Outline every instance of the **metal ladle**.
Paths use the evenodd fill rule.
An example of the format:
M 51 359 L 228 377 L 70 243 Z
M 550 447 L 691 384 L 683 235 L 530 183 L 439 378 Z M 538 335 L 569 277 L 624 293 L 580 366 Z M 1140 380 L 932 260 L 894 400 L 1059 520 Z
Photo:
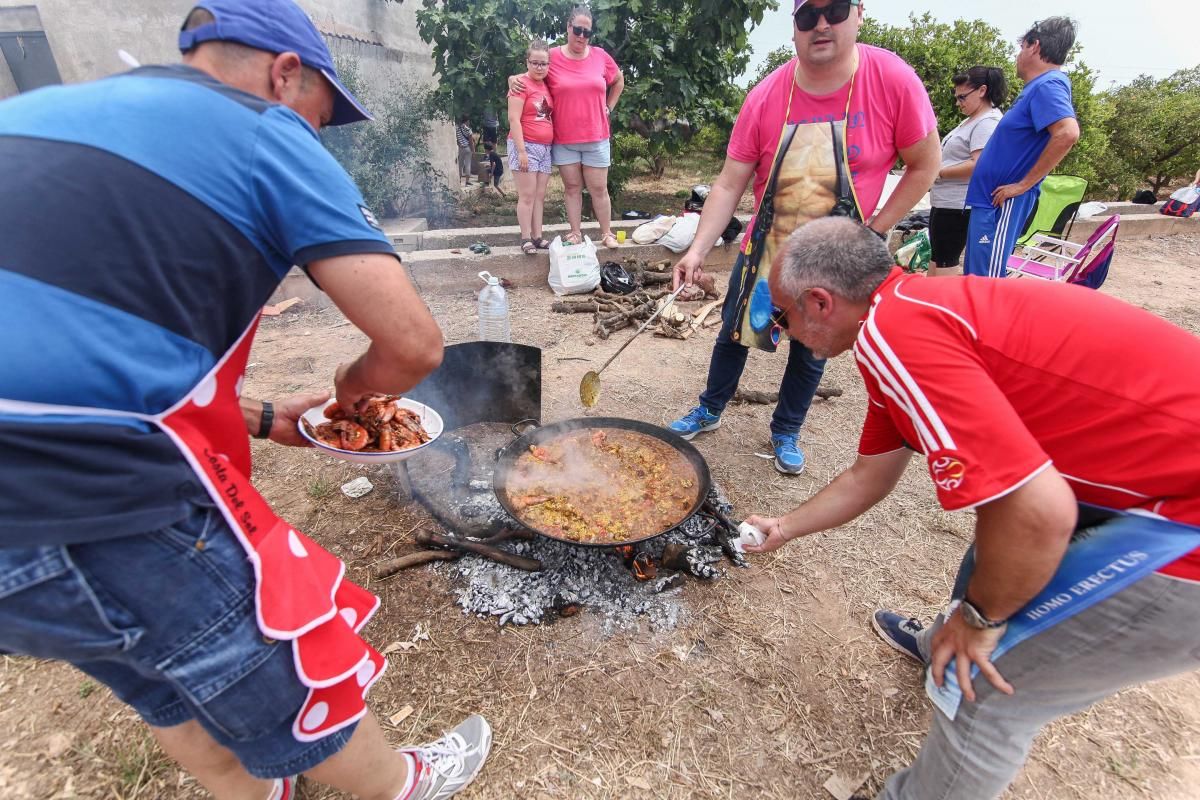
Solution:
M 661 314 L 662 310 L 668 307 L 685 287 L 684 282 L 666 298 L 666 300 L 639 328 L 598 370 L 587 372 L 582 378 L 579 389 L 580 400 L 583 406 L 590 408 L 595 405 L 599 397 L 601 385 L 599 374 L 635 339 Z

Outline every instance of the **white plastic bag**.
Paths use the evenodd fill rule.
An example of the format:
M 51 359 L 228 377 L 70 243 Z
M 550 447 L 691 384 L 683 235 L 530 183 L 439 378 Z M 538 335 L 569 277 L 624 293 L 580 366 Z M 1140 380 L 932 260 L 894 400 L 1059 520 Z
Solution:
M 688 213 L 679 217 L 669 231 L 659 239 L 657 243 L 679 254 L 688 249 L 695 237 L 700 219 L 700 214 Z
M 1196 202 L 1200 197 L 1200 188 L 1193 186 L 1185 186 L 1175 191 L 1169 198 L 1185 205 L 1190 205 Z
M 550 267 L 548 281 L 550 286 L 556 295 L 565 295 L 591 292 L 599 285 L 601 277 L 600 267 L 596 254 L 596 249 L 590 238 L 585 237 L 583 243 L 577 245 L 565 244 L 560 236 L 556 236 L 549 248 Z

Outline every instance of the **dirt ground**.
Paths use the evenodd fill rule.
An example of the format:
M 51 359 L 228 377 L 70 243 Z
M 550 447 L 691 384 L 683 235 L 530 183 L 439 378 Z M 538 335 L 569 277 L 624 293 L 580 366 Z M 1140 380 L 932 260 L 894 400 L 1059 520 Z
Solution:
M 683 589 L 688 617 L 676 630 L 601 635 L 597 619 L 586 613 L 545 626 L 497 629 L 495 622 L 464 616 L 453 604 L 446 580 L 426 567 L 372 583 L 369 566 L 386 555 L 408 551 L 413 530 L 429 522 L 418 506 L 396 502 L 389 474 L 334 461 L 317 453 L 255 442 L 256 483 L 281 514 L 348 561 L 350 576 L 379 594 L 384 605 L 366 632 L 377 646 L 411 639 L 416 625 L 428 626 L 429 640 L 390 656 L 390 667 L 370 701 L 396 745 L 430 739 L 471 711 L 484 713 L 495 728 L 492 760 L 465 798 L 819 798 L 834 771 L 864 777 L 868 793 L 917 752 L 930 716 L 918 669 L 881 644 L 869 628 L 868 615 L 877 606 L 895 607 L 927 619 L 945 602 L 960 555 L 970 540 L 972 516 L 942 513 L 917 458 L 895 495 L 852 525 L 796 543 L 712 584 L 690 581 Z M 65 665 L 6 657 L 0 665 L 0 798 L 190 798 L 204 796 L 199 787 L 157 752 L 144 729 L 107 691 Z M 1107 798 L 1195 799 L 1200 769 L 1200 674 L 1192 674 L 1122 693 L 1044 730 L 1007 800 Z M 810 465 L 801 477 L 783 477 L 755 454 L 768 451 L 769 406 L 731 405 L 721 429 L 695 440 L 739 512 L 784 513 L 820 488 L 852 459 L 865 399 L 853 361 L 846 354 L 830 362 L 825 381 L 846 394 L 814 405 L 802 436 Z M 704 379 L 714 328 L 683 342 L 646 336 L 605 371 L 603 395 L 593 413 L 665 422 L 692 405 Z M 359 352 L 364 338 L 335 311 L 299 311 L 263 321 L 245 388 L 254 397 L 330 387 L 334 366 Z M 1105 289 L 1200 334 L 1200 239 L 1200 234 L 1122 243 Z M 589 346 L 586 315 L 552 315 L 549 290 L 522 289 L 512 295 L 514 340 L 543 347 L 544 420 L 581 416 L 575 391 L 581 374 L 614 351 L 626 334 Z M 471 293 L 426 298 L 452 343 L 473 338 L 476 324 Z M 776 388 L 783 358 L 753 353 L 742 385 L 767 391 Z M 377 489 L 358 501 L 342 496 L 338 485 L 366 472 Z M 309 782 L 300 797 L 328 800 L 343 796 Z M 412 712 L 394 725 L 386 721 L 408 706 Z

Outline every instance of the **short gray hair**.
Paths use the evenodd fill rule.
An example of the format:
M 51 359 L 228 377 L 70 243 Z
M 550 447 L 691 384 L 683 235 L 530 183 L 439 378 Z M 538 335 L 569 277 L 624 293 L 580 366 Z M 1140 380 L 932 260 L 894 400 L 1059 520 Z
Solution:
M 871 295 L 886 278 L 895 264 L 883 240 L 863 224 L 842 217 L 826 217 L 814 220 L 800 227 L 788 238 L 781 256 L 774 268 L 779 270 L 778 281 L 780 288 L 794 298 L 810 288 L 823 288 L 853 302 L 868 302 Z
M 1022 39 L 1028 46 L 1036 42 L 1040 43 L 1040 52 L 1042 59 L 1049 63 L 1061 66 L 1066 62 L 1069 52 L 1075 41 L 1075 22 L 1067 17 L 1056 16 L 1035 22 Z

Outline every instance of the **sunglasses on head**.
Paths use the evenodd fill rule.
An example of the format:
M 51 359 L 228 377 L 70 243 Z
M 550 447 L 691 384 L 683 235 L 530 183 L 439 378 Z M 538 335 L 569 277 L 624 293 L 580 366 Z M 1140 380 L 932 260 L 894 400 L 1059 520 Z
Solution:
M 837 25 L 847 20 L 850 14 L 851 7 L 859 5 L 861 0 L 836 0 L 827 6 L 816 8 L 807 3 L 799 8 L 794 14 L 794 20 L 797 29 L 802 32 L 812 31 L 816 26 L 820 17 L 824 17 L 830 25 Z
M 586 39 L 591 37 L 593 32 L 592 29 L 579 26 L 573 26 L 572 31 L 575 35 Z

